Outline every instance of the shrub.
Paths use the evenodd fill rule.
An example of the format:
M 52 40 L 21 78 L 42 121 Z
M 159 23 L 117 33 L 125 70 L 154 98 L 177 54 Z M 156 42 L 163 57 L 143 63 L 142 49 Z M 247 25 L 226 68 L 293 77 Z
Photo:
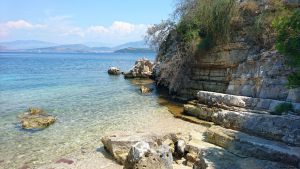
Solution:
M 180 17 L 179 22 L 176 28 L 182 41 L 189 42 L 200 37 L 204 41 L 199 41 L 207 44 L 198 46 L 207 46 L 211 47 L 217 43 L 226 42 L 229 40 L 230 34 L 230 26 L 232 18 L 234 14 L 235 8 L 235 0 L 186 0 L 181 2 L 179 6 L 176 11 Z
M 275 107 L 275 111 L 271 113 L 277 115 L 283 115 L 281 114 L 286 113 L 290 111 L 294 111 L 294 108 L 292 104 L 290 103 L 282 103 L 280 104 Z
M 275 38 L 276 33 L 272 24 L 275 18 L 286 16 L 290 14 L 290 10 L 286 8 L 282 2 L 282 0 L 268 0 L 266 2 L 267 4 L 266 8 L 259 13 L 253 17 L 254 21 L 253 25 L 249 28 L 250 38 L 251 39 L 257 44 L 264 48 L 269 49 L 273 47 L 274 46 Z
M 287 59 L 287 63 L 293 67 L 295 72 L 288 76 L 289 83 L 288 86 L 292 88 L 299 87 L 300 85 L 300 9 L 295 9 L 292 14 L 285 16 L 281 16 L 277 18 L 273 21 L 273 26 L 276 30 L 278 35 L 277 34 L 276 45 L 276 49 L 281 53 L 285 55 Z

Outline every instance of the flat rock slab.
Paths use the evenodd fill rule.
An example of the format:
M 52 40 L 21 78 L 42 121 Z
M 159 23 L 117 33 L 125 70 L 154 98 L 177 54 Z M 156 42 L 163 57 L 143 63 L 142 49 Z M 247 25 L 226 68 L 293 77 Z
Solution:
M 300 116 L 288 115 L 276 116 L 278 115 L 260 114 L 248 112 L 240 112 L 224 110 L 207 110 L 202 108 L 201 105 L 196 105 L 188 104 L 184 106 L 184 111 L 188 114 L 199 118 L 203 120 L 211 121 L 218 125 L 231 129 L 241 131 L 250 134 L 269 139 L 274 140 L 280 141 L 288 144 L 296 146 L 300 146 Z
M 197 97 L 200 103 L 207 104 L 207 105 L 216 106 L 223 105 L 242 108 L 253 109 L 258 110 L 262 110 L 274 112 L 275 111 L 275 107 L 281 104 L 286 102 L 282 101 L 281 101 L 269 99 L 256 98 L 244 96 L 240 96 L 221 93 L 212 92 L 206 91 L 200 91 L 197 93 Z M 295 112 L 300 113 L 300 103 L 291 102 L 294 108 Z
M 248 157 L 236 155 L 221 147 L 204 141 L 203 139 L 203 135 L 198 133 L 192 133 L 192 136 L 191 134 L 192 139 L 188 145 L 188 149 L 192 149 L 195 151 L 197 150 L 202 152 L 202 157 L 207 165 L 207 169 L 295 169 L 298 167 L 296 167 L 278 162 L 274 162 L 266 160 L 262 160 L 251 157 Z
M 254 157 L 259 159 L 280 162 L 296 166 L 300 165 L 300 147 L 292 147 L 282 143 L 268 140 L 256 137 L 240 132 L 229 129 L 226 129 L 219 126 L 211 126 L 205 134 L 206 137 L 205 140 L 211 143 L 219 146 L 224 148 L 233 153 L 241 156 Z

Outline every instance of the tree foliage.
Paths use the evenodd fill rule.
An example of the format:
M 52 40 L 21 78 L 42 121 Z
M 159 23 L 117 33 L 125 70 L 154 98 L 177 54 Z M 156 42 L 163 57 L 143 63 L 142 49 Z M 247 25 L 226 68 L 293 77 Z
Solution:
M 296 9 L 291 15 L 279 17 L 278 18 L 274 20 L 273 25 L 277 32 L 276 49 L 287 57 L 288 64 L 292 66 L 295 70 L 295 72 L 288 77 L 289 83 L 289 87 L 293 87 L 292 88 L 300 86 L 300 10 Z

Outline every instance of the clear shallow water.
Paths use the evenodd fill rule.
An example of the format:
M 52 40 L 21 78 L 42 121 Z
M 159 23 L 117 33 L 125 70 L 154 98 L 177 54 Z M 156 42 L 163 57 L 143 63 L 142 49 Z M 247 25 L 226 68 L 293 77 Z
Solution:
M 166 107 L 160 106 L 157 102 L 158 97 L 154 94 L 146 96 L 141 95 L 138 91 L 138 86 L 120 76 L 108 76 L 107 69 L 111 66 L 116 66 L 120 67 L 122 71 L 130 69 L 137 58 L 146 57 L 154 60 L 154 54 L 34 54 L 12 53 L 0 53 L 0 168 L 18 168 L 26 164 L 30 166 L 37 166 L 41 164 L 48 163 L 54 160 L 72 153 L 87 151 L 94 151 L 101 145 L 100 140 L 103 133 L 115 130 L 134 130 L 152 123 L 169 115 Z M 33 106 L 42 108 L 51 114 L 57 116 L 58 120 L 55 124 L 44 130 L 36 132 L 30 132 L 21 129 L 18 123 L 17 115 L 22 112 Z

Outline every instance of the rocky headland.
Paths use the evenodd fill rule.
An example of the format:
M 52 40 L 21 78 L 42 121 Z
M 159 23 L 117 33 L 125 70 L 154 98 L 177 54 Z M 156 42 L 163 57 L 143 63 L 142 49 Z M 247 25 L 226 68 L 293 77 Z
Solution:
M 211 168 L 258 169 L 300 168 L 300 88 L 295 86 L 291 88 L 287 87 L 289 80 L 289 75 L 294 73 L 298 69 L 287 64 L 287 57 L 275 48 L 277 32 L 266 25 L 254 35 L 253 30 L 258 18 L 268 15 L 276 15 L 284 10 L 299 10 L 299 2 L 291 1 L 248 1 L 235 2 L 237 13 L 232 19 L 231 28 L 233 32 L 226 44 L 216 40 L 216 44 L 207 51 L 197 50 L 192 54 L 187 52 L 178 57 L 178 53 L 183 52 L 178 49 L 180 44 L 179 39 L 178 27 L 171 31 L 159 47 L 157 59 L 154 66 L 149 66 L 140 60 L 136 62 L 135 67 L 125 77 L 133 78 L 138 77 L 153 77 L 158 87 L 166 88 L 173 97 L 185 101 L 182 112 L 176 114 L 176 117 L 192 122 L 196 125 L 202 126 L 202 131 L 186 130 L 177 133 L 164 133 L 163 127 L 161 133 L 124 133 L 110 134 L 102 138 L 105 149 L 112 155 L 117 162 L 127 168 L 137 169 L 142 168 L 170 168 L 187 167 L 197 169 Z M 146 73 L 140 73 L 147 65 Z

